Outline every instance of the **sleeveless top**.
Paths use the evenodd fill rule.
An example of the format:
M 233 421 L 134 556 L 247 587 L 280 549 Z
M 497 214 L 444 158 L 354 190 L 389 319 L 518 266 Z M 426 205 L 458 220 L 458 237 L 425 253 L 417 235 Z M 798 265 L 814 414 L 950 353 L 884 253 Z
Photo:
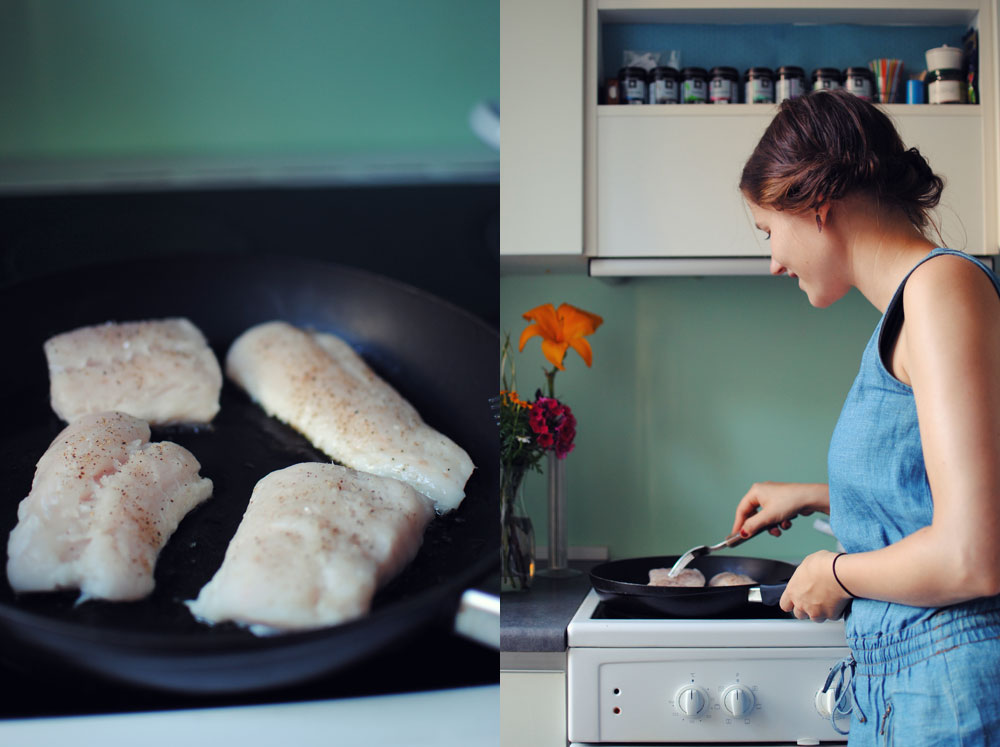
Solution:
M 926 473 L 913 390 L 890 373 L 884 362 L 891 353 L 903 320 L 903 289 L 911 274 L 906 274 L 864 350 L 859 371 L 843 407 L 829 446 L 828 469 L 831 526 L 836 537 L 848 553 L 871 551 L 896 542 L 932 522 L 933 502 Z M 854 599 L 846 621 L 847 639 L 892 633 L 924 621 L 938 610 L 867 599 Z M 934 249 L 917 266 L 941 254 L 954 254 L 975 263 L 988 275 L 1000 295 L 1000 282 L 989 268 L 971 256 L 953 250 Z M 1000 596 L 960 603 L 972 609 L 1000 608 Z

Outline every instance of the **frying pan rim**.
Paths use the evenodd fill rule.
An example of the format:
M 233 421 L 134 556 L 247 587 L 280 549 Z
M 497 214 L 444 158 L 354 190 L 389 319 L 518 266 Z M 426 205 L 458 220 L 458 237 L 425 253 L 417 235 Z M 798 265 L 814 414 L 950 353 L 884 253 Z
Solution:
M 267 262 L 282 266 L 296 265 L 305 268 L 309 267 L 322 272 L 336 271 L 361 276 L 373 281 L 388 284 L 417 297 L 447 307 L 449 311 L 467 318 L 497 338 L 499 345 L 499 327 L 491 324 L 481 317 L 439 296 L 393 277 L 338 262 L 306 257 L 290 257 L 271 252 L 251 252 L 239 255 L 239 265 L 249 262 Z M 76 272 L 98 270 L 103 268 L 126 269 L 130 267 L 152 266 L 157 264 L 172 265 L 181 260 L 231 264 L 234 255 L 217 252 L 200 251 L 175 255 L 139 258 L 101 260 L 78 267 L 70 267 L 0 286 L 0 305 L 7 305 L 8 293 L 25 289 L 30 290 L 30 285 L 43 285 L 54 278 Z
M 438 587 L 423 589 L 409 597 L 392 601 L 353 620 L 313 630 L 288 632 L 272 636 L 254 636 L 243 629 L 207 635 L 154 630 L 136 630 L 109 624 L 95 625 L 75 620 L 62 619 L 20 608 L 15 604 L 0 601 L 0 630 L 11 636 L 18 636 L 18 626 L 30 626 L 39 632 L 87 643 L 92 643 L 122 651 L 140 649 L 150 652 L 167 650 L 176 655 L 208 653 L 244 653 L 336 639 L 350 631 L 396 616 L 419 611 L 421 623 L 446 613 L 441 607 L 446 601 L 451 615 L 463 591 L 484 580 L 500 563 L 490 544 L 478 560 L 457 571 Z M 284 272 L 295 270 L 304 273 L 352 277 L 389 288 L 429 304 L 474 326 L 499 343 L 499 329 L 481 317 L 430 292 L 389 276 L 338 262 L 304 257 L 287 257 L 269 251 L 234 255 L 217 252 L 191 252 L 166 256 L 104 260 L 39 275 L 0 287 L 0 309 L 12 307 L 14 295 L 22 297 L 58 278 L 81 272 L 94 273 L 109 269 L 122 273 L 150 272 L 158 266 L 175 268 L 179 262 L 188 262 L 203 269 L 221 266 L 260 273 L 274 267 Z

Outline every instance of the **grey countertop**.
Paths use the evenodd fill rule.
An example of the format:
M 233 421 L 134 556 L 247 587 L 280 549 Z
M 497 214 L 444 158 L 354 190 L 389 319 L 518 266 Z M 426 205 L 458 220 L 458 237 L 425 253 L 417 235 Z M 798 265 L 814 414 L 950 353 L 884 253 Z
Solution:
M 536 576 L 530 589 L 522 592 L 505 592 L 501 594 L 501 652 L 566 652 L 566 627 L 591 587 L 588 571 L 596 563 L 573 561 L 570 566 L 583 572 L 570 578 L 554 579 Z

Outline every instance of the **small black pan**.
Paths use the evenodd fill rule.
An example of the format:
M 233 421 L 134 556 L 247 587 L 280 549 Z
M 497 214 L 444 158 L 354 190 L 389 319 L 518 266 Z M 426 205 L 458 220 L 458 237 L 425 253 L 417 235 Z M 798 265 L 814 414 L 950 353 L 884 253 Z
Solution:
M 591 582 L 601 599 L 620 613 L 646 615 L 651 613 L 685 617 L 702 617 L 734 612 L 754 604 L 777 605 L 788 581 L 796 568 L 794 564 L 773 560 L 732 556 L 704 556 L 693 561 L 688 567 L 701 571 L 707 580 L 716 574 L 727 571 L 746 575 L 756 580 L 758 584 L 715 587 L 668 587 L 648 585 L 650 568 L 671 568 L 680 556 L 655 556 L 612 561 L 595 567 L 590 571 Z

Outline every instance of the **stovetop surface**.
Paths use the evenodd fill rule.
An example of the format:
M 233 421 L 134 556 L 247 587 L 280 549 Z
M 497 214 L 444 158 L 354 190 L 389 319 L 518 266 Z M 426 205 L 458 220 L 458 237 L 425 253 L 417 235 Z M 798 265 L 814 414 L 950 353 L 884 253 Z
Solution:
M 569 647 L 650 648 L 759 648 L 845 647 L 844 622 L 840 620 L 819 623 L 797 619 L 775 607 L 748 605 L 735 612 L 717 615 L 710 618 L 693 618 L 622 615 L 601 601 L 596 591 L 592 589 L 584 599 L 567 628 L 567 639 Z
M 682 621 L 687 622 L 700 619 L 725 620 L 790 620 L 795 619 L 790 613 L 786 613 L 778 607 L 772 607 L 761 605 L 738 611 L 734 611 L 717 614 L 711 618 L 694 618 L 651 612 L 645 614 L 639 613 L 625 614 L 604 602 L 600 602 L 596 607 L 589 618 L 593 620 L 643 620 Z

